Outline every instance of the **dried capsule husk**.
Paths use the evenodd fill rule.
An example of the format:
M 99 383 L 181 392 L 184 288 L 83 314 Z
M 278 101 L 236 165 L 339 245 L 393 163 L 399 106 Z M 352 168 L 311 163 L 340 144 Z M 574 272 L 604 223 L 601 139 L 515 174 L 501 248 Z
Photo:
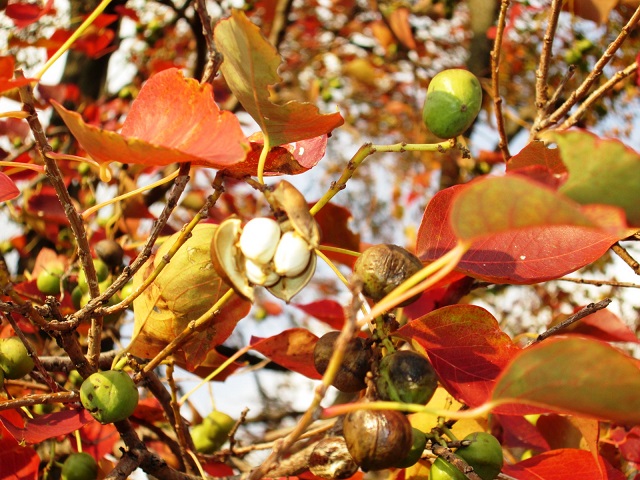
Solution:
M 412 427 L 406 416 L 398 411 L 388 410 L 357 410 L 346 415 L 343 426 L 343 432 L 348 450 L 354 460 L 364 471 L 373 470 L 379 470 L 393 467 L 400 459 L 405 458 L 412 446 Z
M 298 293 L 309 283 L 315 272 L 317 262 L 316 253 L 312 252 L 308 263 L 304 271 L 297 276 L 292 278 L 288 277 L 281 277 L 279 281 L 274 285 L 267 288 L 268 291 L 276 297 L 288 303 Z
M 328 437 L 319 441 L 315 446 L 308 460 L 309 470 L 316 476 L 327 480 L 342 479 L 348 478 L 355 474 L 359 467 L 350 455 L 344 437 Z
M 372 354 L 371 350 L 364 339 L 357 337 L 349 342 L 347 346 L 342 364 L 332 383 L 334 387 L 343 392 L 356 392 L 366 388 L 365 378 L 368 371 L 369 371 L 372 358 Z M 340 332 L 334 331 L 325 334 L 319 339 L 314 348 L 314 363 L 317 371 L 323 375 L 327 368 L 332 355 L 335 350 L 335 344 Z
M 380 300 L 413 275 L 422 269 L 422 263 L 417 257 L 402 247 L 390 244 L 379 244 L 366 249 L 358 258 L 354 265 L 354 273 L 363 283 L 363 294 L 376 301 Z M 417 300 L 420 295 L 416 295 L 398 306 L 405 306 Z
M 377 392 L 380 399 L 408 403 L 425 404 L 431 399 L 437 388 L 437 375 L 431 363 L 423 356 L 414 351 L 402 350 L 383 357 L 378 366 L 375 382 Z
M 297 232 L 299 236 L 305 239 L 312 248 L 317 248 L 319 243 L 320 235 L 318 224 L 310 213 L 307 202 L 303 195 L 290 183 L 285 180 L 281 181 L 273 192 L 273 198 L 278 207 L 284 211 L 292 229 Z

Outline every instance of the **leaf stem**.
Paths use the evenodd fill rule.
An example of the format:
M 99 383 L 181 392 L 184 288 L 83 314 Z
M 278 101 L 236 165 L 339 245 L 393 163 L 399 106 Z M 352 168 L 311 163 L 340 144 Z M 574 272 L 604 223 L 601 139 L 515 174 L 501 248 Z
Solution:
M 264 139 L 263 147 L 259 158 L 258 169 L 257 176 L 258 174 L 258 181 L 260 184 L 264 184 L 263 174 L 266 161 L 269 151 L 271 147 L 270 145 L 270 141 L 269 137 L 265 134 Z
M 106 8 L 112 0 L 103 0 L 96 8 L 74 32 L 54 54 L 46 63 L 42 68 L 35 76 L 36 79 L 40 80 L 43 75 L 71 46 L 86 30 Z
M 335 247 L 327 245 L 320 245 L 318 248 L 319 250 L 337 253 L 358 257 L 361 255 L 360 252 L 356 252 L 351 250 L 338 247 Z

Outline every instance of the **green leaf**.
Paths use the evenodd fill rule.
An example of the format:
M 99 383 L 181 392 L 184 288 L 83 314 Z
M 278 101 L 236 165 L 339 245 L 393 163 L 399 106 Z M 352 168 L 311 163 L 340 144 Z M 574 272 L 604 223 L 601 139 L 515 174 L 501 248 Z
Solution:
M 258 124 L 272 147 L 325 134 L 340 126 L 344 121 L 338 112 L 331 114 L 320 114 L 314 104 L 291 101 L 283 105 L 276 105 L 270 101 L 269 86 L 281 82 L 277 70 L 282 61 L 276 50 L 267 40 L 256 26 L 241 11 L 233 10 L 231 17 L 220 22 L 215 29 L 215 41 L 217 49 L 224 57 L 221 70 L 229 87 L 242 105 Z
M 640 369 L 637 361 L 604 342 L 575 336 L 548 338 L 539 344 L 524 350 L 508 365 L 498 379 L 492 395 L 493 400 L 514 400 L 508 403 L 534 405 L 563 413 L 574 414 L 626 424 L 640 423 Z
M 618 206 L 624 210 L 628 221 L 631 225 L 640 226 L 640 203 L 637 196 L 640 191 L 640 155 L 618 140 L 600 138 L 586 131 L 569 131 L 567 132 L 555 132 L 548 134 L 559 146 L 562 159 L 569 172 L 568 181 L 559 189 L 563 194 L 582 204 L 604 204 Z

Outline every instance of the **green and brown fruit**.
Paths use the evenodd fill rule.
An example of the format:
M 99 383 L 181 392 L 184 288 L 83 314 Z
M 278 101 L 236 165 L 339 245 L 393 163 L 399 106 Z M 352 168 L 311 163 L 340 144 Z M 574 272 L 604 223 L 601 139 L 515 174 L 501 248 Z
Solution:
M 108 424 L 126 419 L 133 413 L 137 405 L 139 397 L 138 391 L 134 382 L 126 372 L 118 370 L 111 370 L 93 373 L 82 384 L 80 391 L 81 404 L 87 409 L 96 420 L 103 424 Z
M 379 363 L 375 380 L 376 389 L 380 399 L 408 403 L 425 404 L 431 399 L 437 388 L 437 375 L 430 362 L 423 356 L 414 351 L 402 350 L 385 356 Z
M 121 245 L 115 241 L 110 239 L 104 239 L 97 242 L 94 246 L 95 251 L 100 260 L 102 260 L 107 267 L 112 270 L 122 265 L 124 255 L 124 251 Z
M 63 464 L 61 472 L 61 480 L 95 480 L 98 476 L 98 465 L 95 459 L 90 454 L 83 452 L 78 452 L 69 455 Z
M 405 459 L 409 453 L 413 442 L 412 426 L 406 416 L 398 411 L 390 410 L 357 410 L 346 415 L 343 424 L 343 432 L 349 453 L 357 464 L 365 471 L 387 469 L 395 466 L 399 459 Z
M 344 353 L 343 361 L 332 383 L 334 387 L 343 392 L 358 392 L 366 387 L 365 379 L 366 375 L 369 370 L 372 357 L 372 352 L 364 339 L 357 337 L 350 340 Z M 340 334 L 337 330 L 325 334 L 319 339 L 314 348 L 314 362 L 316 370 L 323 376 L 326 371 L 336 347 L 336 342 Z
M 354 274 L 363 282 L 362 293 L 366 296 L 376 301 L 380 300 L 417 272 L 422 269 L 422 262 L 414 255 L 402 247 L 390 244 L 379 244 L 366 249 L 358 258 L 354 265 Z M 405 306 L 417 300 L 419 295 L 412 297 L 398 306 Z
M 234 419 L 225 413 L 215 410 L 206 417 L 201 424 L 193 426 L 191 430 L 191 434 L 194 446 L 198 452 L 209 454 L 219 450 L 227 440 L 230 433 L 236 423 Z
M 463 440 L 470 441 L 470 445 L 456 449 L 455 454 L 466 461 L 483 480 L 494 480 L 502 470 L 504 459 L 501 445 L 497 438 L 490 434 L 485 432 L 475 432 L 466 436 Z
M 34 362 L 22 341 L 16 336 L 0 339 L 0 367 L 4 373 L 4 378 L 9 379 L 19 379 L 31 372 L 34 367 Z
M 423 120 L 428 129 L 436 136 L 446 139 L 453 138 L 463 133 L 469 128 L 477 116 L 482 106 L 482 88 L 478 79 L 471 72 L 461 69 L 448 69 L 435 75 L 429 84 L 423 110 Z
M 399 468 L 408 468 L 417 463 L 421 458 L 426 446 L 427 439 L 425 433 L 414 427 L 412 429 L 412 444 L 410 449 L 403 459 L 394 464 L 394 467 Z

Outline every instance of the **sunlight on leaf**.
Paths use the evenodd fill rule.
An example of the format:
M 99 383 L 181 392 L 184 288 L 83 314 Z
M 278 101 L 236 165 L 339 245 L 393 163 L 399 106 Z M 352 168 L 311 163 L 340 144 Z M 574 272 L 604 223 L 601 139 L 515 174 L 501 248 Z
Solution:
M 18 196 L 20 192 L 14 182 L 4 173 L 0 172 L 0 202 L 4 202 L 12 199 Z
M 221 70 L 229 87 L 242 105 L 258 124 L 272 147 L 325 134 L 340 126 L 344 121 L 339 113 L 321 114 L 314 104 L 291 101 L 283 105 L 277 105 L 271 102 L 270 98 L 269 86 L 279 83 L 281 79 L 277 72 L 282 60 L 275 49 L 262 34 L 257 26 L 252 23 L 242 11 L 234 10 L 231 17 L 219 22 L 215 30 L 215 42 L 218 50 L 224 57 Z
M 131 109 L 120 134 L 103 130 L 92 125 L 86 124 L 78 113 L 68 111 L 59 103 L 52 101 L 54 107 L 84 150 L 97 162 L 107 164 L 113 162 L 158 166 L 186 162 L 214 168 L 222 168 L 244 161 L 249 145 L 235 116 L 229 112 L 221 112 L 213 100 L 212 87 L 208 84 L 201 84 L 194 79 L 184 78 L 179 69 L 167 69 L 151 77 L 143 86 Z
M 318 338 L 306 329 L 302 328 L 293 328 L 285 331 L 271 337 L 266 338 L 252 337 L 250 342 L 253 349 L 261 353 L 274 362 L 292 371 L 300 373 L 312 379 L 321 379 L 322 377 L 314 367 L 313 352 Z
M 640 370 L 637 361 L 606 343 L 590 339 L 572 336 L 552 338 L 522 351 L 506 368 L 498 380 L 492 394 L 492 400 L 514 399 L 513 403 L 535 405 L 563 413 L 576 414 L 604 420 L 610 420 L 624 424 L 640 423 Z

